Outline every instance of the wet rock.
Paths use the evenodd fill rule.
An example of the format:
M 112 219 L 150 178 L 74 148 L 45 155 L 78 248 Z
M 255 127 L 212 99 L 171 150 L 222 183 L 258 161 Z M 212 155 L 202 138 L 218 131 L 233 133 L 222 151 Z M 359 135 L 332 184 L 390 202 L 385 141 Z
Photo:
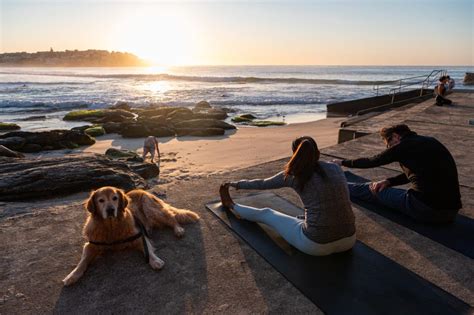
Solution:
M 96 123 L 118 122 L 123 122 L 132 121 L 135 117 L 136 116 L 132 113 L 124 110 L 118 109 L 114 110 L 108 110 L 104 112 L 104 116 L 96 119 L 91 120 Z
M 198 102 L 195 106 L 196 109 L 208 109 L 212 108 L 209 102 L 205 101 L 202 101 Z
M 86 129 L 91 128 L 95 125 L 82 125 L 84 126 L 79 126 L 71 128 L 71 130 L 75 131 L 84 132 Z
M 114 123 L 109 122 L 102 124 L 107 133 L 114 132 L 118 133 L 125 137 L 135 138 L 140 137 L 154 136 L 161 137 L 171 137 L 177 135 L 188 135 L 205 136 L 220 135 L 224 133 L 221 129 L 235 129 L 235 126 L 226 123 L 222 121 L 227 117 L 227 112 L 219 108 L 212 108 L 208 102 L 202 102 L 192 110 L 186 107 L 152 106 L 145 108 L 132 108 L 131 110 L 137 117 L 132 121 L 128 120 L 123 122 L 119 125 Z M 180 129 L 177 133 L 176 129 Z
M 139 119 L 138 117 L 137 122 L 141 123 L 150 124 L 160 124 L 162 125 L 167 123 L 167 119 L 166 115 L 157 115 L 155 116 L 147 117 L 139 116 Z
M 0 131 L 3 131 L 18 130 L 22 128 L 18 125 L 13 123 L 4 123 L 0 122 Z
M 4 139 L 1 144 L 12 150 L 23 152 L 38 152 L 46 148 L 53 149 L 76 148 L 82 145 L 91 145 L 95 143 L 95 140 L 88 135 L 80 131 L 74 130 L 50 130 L 52 131 L 34 132 L 24 132 L 20 131 L 8 133 L 0 136 L 0 141 Z M 20 148 L 16 145 L 21 141 L 17 139 L 10 140 L 18 137 L 24 139 L 24 143 Z
M 253 121 L 248 125 L 259 127 L 276 126 L 282 126 L 287 124 L 285 122 L 271 121 Z
M 221 109 L 215 108 L 211 108 L 213 109 L 206 110 L 194 111 L 194 119 L 214 119 L 223 120 L 227 118 L 228 116 L 227 112 Z
M 139 110 L 135 110 L 134 112 L 140 116 L 138 117 L 151 117 L 160 115 L 165 116 L 174 111 L 178 108 L 176 107 L 159 107 L 157 108 L 147 108 Z
M 245 122 L 250 122 L 257 118 L 254 115 L 250 114 L 245 114 L 237 116 L 236 116 L 231 119 L 232 122 L 240 123 Z
M 24 155 L 18 152 L 13 151 L 2 145 L 0 145 L 0 156 L 9 157 L 19 158 L 23 158 L 24 156 Z
M 246 119 L 248 119 L 252 120 L 257 118 L 257 117 L 251 114 L 243 114 L 239 116 Z
M 152 135 L 158 137 L 174 137 L 176 134 L 176 132 L 174 128 L 164 127 L 155 127 L 149 126 L 149 127 L 151 134 Z
M 63 120 L 68 121 L 88 121 L 92 119 L 94 120 L 95 119 L 103 117 L 105 112 L 104 110 L 78 110 L 76 111 L 72 111 L 66 114 L 63 118 Z
M 84 133 L 92 137 L 96 137 L 104 135 L 106 133 L 104 128 L 100 126 L 93 126 L 95 127 L 91 127 L 84 130 Z
M 102 126 L 104 129 L 106 133 L 120 133 L 121 127 L 122 127 L 122 123 L 116 122 L 106 122 L 108 123 L 104 123 Z
M 105 155 L 111 158 L 116 159 L 122 159 L 135 158 L 140 156 L 136 153 L 136 152 L 128 150 L 122 150 L 114 148 L 109 148 L 105 153 Z
M 138 163 L 134 164 L 129 165 L 133 172 L 137 174 L 146 179 L 150 179 L 159 176 L 160 172 L 160 169 L 158 165 L 154 163 Z
M 26 139 L 22 137 L 18 137 L 12 136 L 13 137 L 3 138 L 5 139 L 0 139 L 0 145 L 2 145 L 12 150 L 18 150 L 22 148 L 26 142 Z
M 122 109 L 110 109 L 106 110 L 82 110 L 74 111 L 70 112 L 64 116 L 63 120 L 70 121 L 86 121 L 95 123 L 118 122 L 124 122 L 128 120 L 132 120 L 135 116 L 133 113 Z
M 149 124 L 130 124 L 126 125 L 123 125 L 119 133 L 124 137 L 132 138 L 152 136 L 161 137 L 175 136 L 175 132 L 174 128 L 165 127 L 157 126 Z
M 0 201 L 26 200 L 24 199 L 55 197 L 82 191 L 87 191 L 108 185 L 118 187 L 127 190 L 146 186 L 144 179 L 133 171 L 126 163 L 112 160 L 103 155 L 89 154 L 72 154 L 62 157 L 35 159 L 21 159 L 0 157 L 0 197 Z
M 193 111 L 187 108 L 179 108 L 174 111 L 169 113 L 166 117 L 169 119 L 174 122 L 177 121 L 189 120 L 193 119 Z
M 30 153 L 34 153 L 39 152 L 43 150 L 43 147 L 40 145 L 32 143 L 27 143 L 21 148 L 21 152 Z
M 120 133 L 123 137 L 134 138 L 142 137 L 146 137 L 151 135 L 151 132 L 145 125 L 141 124 L 128 124 L 126 125 L 122 125 L 122 127 L 120 131 Z

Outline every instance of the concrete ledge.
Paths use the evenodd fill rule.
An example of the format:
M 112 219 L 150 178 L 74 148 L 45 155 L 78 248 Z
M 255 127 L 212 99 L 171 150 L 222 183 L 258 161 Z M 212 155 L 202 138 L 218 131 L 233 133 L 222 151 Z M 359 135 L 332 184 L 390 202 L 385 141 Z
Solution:
M 356 114 L 360 111 L 374 109 L 383 106 L 383 110 L 396 107 L 402 106 L 413 102 L 417 99 L 424 100 L 433 96 L 433 89 L 425 90 L 417 89 L 409 91 L 395 94 L 392 105 L 392 95 L 384 95 L 336 103 L 328 104 L 327 109 L 328 116 L 337 115 L 343 115 Z

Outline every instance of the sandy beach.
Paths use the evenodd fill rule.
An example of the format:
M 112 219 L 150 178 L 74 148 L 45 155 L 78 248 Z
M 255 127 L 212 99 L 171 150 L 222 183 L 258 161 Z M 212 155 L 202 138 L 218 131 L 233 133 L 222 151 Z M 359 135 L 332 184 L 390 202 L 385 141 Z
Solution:
M 161 178 L 168 181 L 189 179 L 212 174 L 217 174 L 251 166 L 291 156 L 291 143 L 297 136 L 308 135 L 314 137 L 321 148 L 337 144 L 339 125 L 343 118 L 328 118 L 312 122 L 290 124 L 285 126 L 260 128 L 250 127 L 240 127 L 236 130 L 230 130 L 223 136 L 205 138 L 201 137 L 195 137 L 159 138 L 161 157 Z M 84 148 L 84 152 L 89 152 L 103 154 L 109 148 L 133 150 L 141 154 L 143 150 L 143 138 L 124 138 L 115 134 L 99 137 L 94 145 Z

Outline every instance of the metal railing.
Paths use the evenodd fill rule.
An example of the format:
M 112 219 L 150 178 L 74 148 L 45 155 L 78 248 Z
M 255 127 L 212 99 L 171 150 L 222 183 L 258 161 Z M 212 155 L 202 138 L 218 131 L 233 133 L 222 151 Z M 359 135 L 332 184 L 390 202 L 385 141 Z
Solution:
M 433 70 L 427 75 L 423 75 L 404 78 L 398 80 L 381 82 L 373 86 L 373 90 L 375 90 L 377 97 L 382 91 L 386 94 L 391 95 L 391 103 L 393 103 L 395 99 L 395 95 L 409 88 L 413 88 L 420 89 L 420 96 L 423 96 L 423 91 L 429 88 L 438 78 L 447 74 L 447 70 L 442 69 L 438 70 Z
M 375 85 L 374 85 L 373 89 L 377 92 L 377 97 L 380 91 L 385 90 L 387 91 L 383 95 L 390 95 L 391 99 L 390 103 L 385 104 L 361 110 L 356 113 L 357 116 L 376 111 L 384 110 L 392 107 L 395 102 L 395 96 L 399 93 L 403 92 L 403 90 L 409 87 L 412 87 L 411 91 L 412 90 L 420 89 L 420 95 L 415 97 L 407 98 L 400 101 L 404 102 L 418 99 L 424 95 L 424 91 L 431 88 L 434 82 L 437 82 L 438 78 L 447 74 L 447 70 L 434 70 L 427 75 L 423 75 L 405 78 L 397 80 L 381 82 Z M 416 84 L 416 88 L 414 87 Z

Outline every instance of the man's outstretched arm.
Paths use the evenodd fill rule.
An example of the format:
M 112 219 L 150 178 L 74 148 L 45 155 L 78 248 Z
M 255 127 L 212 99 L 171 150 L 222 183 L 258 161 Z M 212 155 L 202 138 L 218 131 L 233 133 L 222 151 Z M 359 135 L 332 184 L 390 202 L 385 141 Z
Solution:
M 388 149 L 377 155 L 367 158 L 360 158 L 351 160 L 347 159 L 341 161 L 341 165 L 351 168 L 371 168 L 392 163 L 393 162 L 397 161 L 396 156 L 396 149 L 397 148 L 393 147 Z

